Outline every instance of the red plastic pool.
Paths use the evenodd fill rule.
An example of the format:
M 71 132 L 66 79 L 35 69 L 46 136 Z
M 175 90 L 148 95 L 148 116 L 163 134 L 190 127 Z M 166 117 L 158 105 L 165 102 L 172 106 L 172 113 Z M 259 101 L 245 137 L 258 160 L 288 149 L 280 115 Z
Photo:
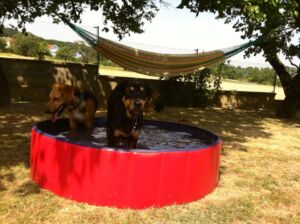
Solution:
M 218 136 L 206 130 L 186 125 L 174 123 L 155 121 L 145 121 L 145 125 L 151 125 L 171 131 L 184 131 L 198 138 L 205 139 L 205 146 L 179 149 L 138 149 L 129 151 L 105 147 L 105 142 L 102 147 L 93 144 L 77 143 L 67 139 L 62 139 L 56 135 L 60 131 L 64 131 L 67 126 L 67 119 L 60 119 L 56 122 L 42 121 L 32 128 L 31 145 L 31 175 L 34 181 L 43 188 L 65 198 L 94 205 L 111 206 L 122 208 L 142 209 L 149 207 L 161 207 L 167 205 L 187 203 L 203 197 L 214 190 L 218 182 L 221 141 Z M 97 117 L 95 124 L 99 126 L 105 126 L 105 119 Z

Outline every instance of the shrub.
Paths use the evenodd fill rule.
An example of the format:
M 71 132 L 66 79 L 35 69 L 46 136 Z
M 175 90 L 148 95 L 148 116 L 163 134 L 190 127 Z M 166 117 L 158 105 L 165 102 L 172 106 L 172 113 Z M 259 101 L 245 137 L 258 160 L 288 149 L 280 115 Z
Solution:
M 6 43 L 4 39 L 0 38 L 0 52 L 4 52 L 6 49 Z
M 211 70 L 207 68 L 187 75 L 175 77 L 167 78 L 163 78 L 160 87 L 160 96 L 157 101 L 162 104 L 169 106 L 197 107 L 205 107 L 209 106 L 213 104 L 216 96 L 217 96 L 220 89 L 221 81 L 221 75 L 212 75 Z

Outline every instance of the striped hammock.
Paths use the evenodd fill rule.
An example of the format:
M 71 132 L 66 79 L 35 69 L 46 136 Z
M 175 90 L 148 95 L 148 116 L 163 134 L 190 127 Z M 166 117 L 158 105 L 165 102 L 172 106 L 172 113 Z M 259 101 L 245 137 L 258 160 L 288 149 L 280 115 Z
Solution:
M 257 40 L 222 50 L 216 50 L 207 52 L 190 54 L 170 54 L 156 53 L 142 50 L 120 44 L 93 34 L 67 21 L 65 21 L 73 30 L 102 55 L 124 68 L 136 72 L 148 75 L 157 76 L 178 76 L 186 74 L 189 74 L 202 69 L 210 65 L 224 60 L 246 49 L 257 42 Z

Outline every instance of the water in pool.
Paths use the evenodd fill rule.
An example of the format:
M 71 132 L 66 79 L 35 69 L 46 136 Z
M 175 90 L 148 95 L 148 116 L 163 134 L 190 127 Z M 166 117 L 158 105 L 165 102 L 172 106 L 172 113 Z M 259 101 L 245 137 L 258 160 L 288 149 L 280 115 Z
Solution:
M 141 131 L 138 141 L 137 149 L 149 149 L 153 150 L 170 149 L 184 149 L 199 148 L 208 144 L 207 140 L 202 140 L 190 133 L 182 131 L 172 131 L 165 129 L 152 125 L 145 125 Z M 106 127 L 95 127 L 91 136 L 87 136 L 83 133 L 76 133 L 76 135 L 69 132 L 63 132 L 55 136 L 59 138 L 69 140 L 75 143 L 86 145 L 92 145 L 100 148 L 101 147 L 106 146 Z M 119 148 L 123 148 L 124 146 L 122 142 L 119 143 Z

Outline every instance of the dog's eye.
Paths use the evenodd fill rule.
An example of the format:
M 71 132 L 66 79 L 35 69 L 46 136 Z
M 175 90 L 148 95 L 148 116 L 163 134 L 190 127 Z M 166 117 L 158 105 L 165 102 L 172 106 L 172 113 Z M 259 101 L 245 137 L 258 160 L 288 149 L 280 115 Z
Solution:
M 54 97 L 53 100 L 53 101 L 57 101 L 59 98 L 58 97 Z

